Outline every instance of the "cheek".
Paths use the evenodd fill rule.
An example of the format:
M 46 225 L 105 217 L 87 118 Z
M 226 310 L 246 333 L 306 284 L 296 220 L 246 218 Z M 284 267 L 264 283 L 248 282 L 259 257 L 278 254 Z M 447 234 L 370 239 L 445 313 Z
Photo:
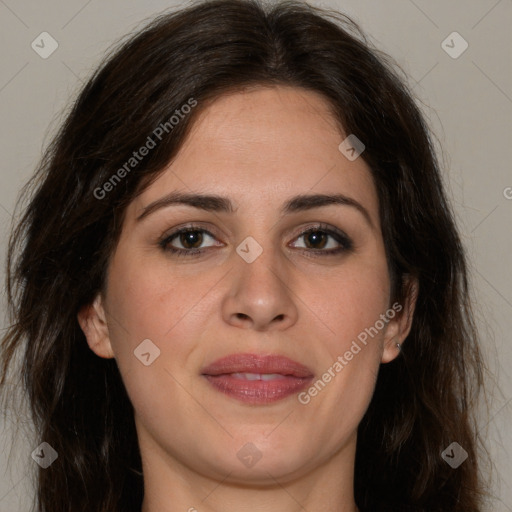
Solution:
M 205 295 L 205 291 L 212 289 L 219 280 L 219 276 L 213 271 L 189 277 L 178 274 L 164 261 L 140 261 L 139 257 L 128 258 L 126 250 L 123 258 L 114 259 L 108 281 L 109 334 L 113 349 L 126 389 L 136 409 L 142 413 L 155 400 L 167 401 L 167 392 L 177 403 L 183 395 L 179 382 L 184 382 L 184 363 L 198 351 L 197 341 L 207 328 L 206 324 L 212 317 L 212 308 L 216 307 Z M 150 412 L 155 413 L 154 403 Z M 144 362 L 150 363 L 145 367 Z
M 321 382 L 309 394 L 312 398 L 318 396 L 320 400 L 315 399 L 318 408 L 336 424 L 343 424 L 362 417 L 372 395 L 382 356 L 383 339 L 387 323 L 382 321 L 381 315 L 385 315 L 389 307 L 389 281 L 386 260 L 374 251 L 375 258 L 354 259 L 326 280 L 321 281 L 313 288 L 309 287 L 308 303 L 314 305 L 317 317 L 322 321 L 313 322 L 320 330 L 317 337 L 323 341 L 315 349 L 319 359 L 321 372 L 318 376 Z
M 372 260 L 354 260 L 330 275 L 314 288 L 315 292 L 311 293 L 313 288 L 309 288 L 308 304 L 312 304 L 317 315 L 322 321 L 325 332 L 328 336 L 331 355 L 349 347 L 351 342 L 374 325 L 389 307 L 389 280 L 386 263 L 383 258 L 377 257 Z M 383 329 L 379 329 L 379 334 L 383 335 Z M 381 336 L 374 336 L 375 340 Z
M 387 311 L 386 279 L 379 273 L 374 274 L 370 272 L 363 276 L 346 276 L 330 282 L 324 301 L 325 323 L 328 327 L 322 337 L 323 343 L 318 345 L 316 352 L 319 357 L 319 372 L 317 378 L 301 397 L 301 403 L 310 410 L 316 421 L 321 421 L 325 437 L 330 439 L 334 445 L 345 442 L 347 435 L 355 431 L 365 413 L 372 398 L 381 361 L 384 329 L 378 329 L 381 315 Z M 324 455 L 329 456 L 328 445 Z
M 184 280 L 174 279 L 168 274 L 165 280 L 162 269 L 147 263 L 139 265 L 136 260 L 118 259 L 109 278 L 108 289 L 109 333 L 114 353 L 127 392 L 138 416 L 146 419 L 144 423 L 169 425 L 173 424 L 168 405 L 171 396 L 173 405 L 180 410 L 186 410 L 190 405 L 188 396 L 181 388 L 182 376 L 177 371 L 193 349 L 193 342 L 205 316 L 198 303 L 204 293 L 201 288 L 187 286 Z
M 133 257 L 120 243 L 118 252 L 124 256 L 114 257 L 110 269 L 108 283 L 108 301 L 114 329 L 113 334 L 121 332 L 122 343 L 118 343 L 120 337 L 114 335 L 112 341 L 121 353 L 126 347 L 126 337 L 133 344 L 139 343 L 146 338 L 162 340 L 169 336 L 184 317 L 194 313 L 194 309 L 200 309 L 200 301 L 205 289 L 213 284 L 215 276 L 207 275 L 197 275 L 191 278 L 194 282 L 192 287 L 190 279 L 176 274 L 176 270 L 168 266 L 163 258 L 146 258 L 133 249 Z

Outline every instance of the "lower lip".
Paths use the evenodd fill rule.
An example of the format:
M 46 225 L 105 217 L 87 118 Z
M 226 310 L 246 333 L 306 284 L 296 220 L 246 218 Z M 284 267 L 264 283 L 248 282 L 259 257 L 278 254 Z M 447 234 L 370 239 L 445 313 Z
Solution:
M 218 376 L 203 375 L 215 389 L 225 394 L 242 402 L 252 404 L 268 404 L 285 398 L 291 395 L 299 392 L 309 384 L 313 377 L 302 378 L 290 376 L 284 376 L 271 380 L 266 381 L 260 380 L 247 380 L 234 377 L 230 374 L 216 375 Z

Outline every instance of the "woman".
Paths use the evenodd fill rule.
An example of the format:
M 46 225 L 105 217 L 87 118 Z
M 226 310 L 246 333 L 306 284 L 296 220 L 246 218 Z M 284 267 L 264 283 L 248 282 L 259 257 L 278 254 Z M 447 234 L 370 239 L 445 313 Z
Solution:
M 298 2 L 265 7 L 254 1 L 216 0 L 161 16 L 108 57 L 86 85 L 35 175 L 30 204 L 10 241 L 8 295 L 13 322 L 3 341 L 4 376 L 22 347 L 22 373 L 41 444 L 32 455 L 40 466 L 37 484 L 38 511 L 250 511 L 325 510 L 334 512 L 407 511 L 480 511 L 482 491 L 473 405 L 482 381 L 482 365 L 468 295 L 465 256 L 445 193 L 427 125 L 402 80 L 350 19 Z

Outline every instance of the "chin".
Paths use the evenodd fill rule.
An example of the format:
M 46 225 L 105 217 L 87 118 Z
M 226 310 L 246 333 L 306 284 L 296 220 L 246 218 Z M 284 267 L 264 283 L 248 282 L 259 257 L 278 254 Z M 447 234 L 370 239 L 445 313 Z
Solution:
M 276 484 L 276 480 L 282 483 L 294 480 L 307 472 L 306 461 L 299 458 L 295 455 L 292 460 L 287 454 L 274 451 L 273 455 L 267 454 L 262 454 L 261 458 L 251 466 L 239 461 L 237 457 L 235 461 L 226 461 L 225 471 L 223 475 L 232 472 L 227 480 L 234 483 L 243 484 L 258 485 L 262 487 Z
M 283 482 L 291 481 L 308 472 L 315 456 L 320 450 L 313 447 L 305 451 L 304 444 L 294 440 L 292 435 L 282 436 L 288 439 L 288 444 L 284 442 L 277 436 L 270 441 L 274 434 L 267 435 L 272 429 L 265 429 L 264 433 L 249 435 L 244 435 L 242 439 L 237 438 L 229 440 L 226 444 L 213 442 L 204 444 L 201 448 L 202 453 L 191 454 L 187 453 L 189 464 L 199 472 L 209 477 L 243 485 L 245 484 L 266 486 L 275 485 L 276 481 Z M 206 444 L 215 448 L 208 452 Z M 253 441 L 249 441 L 252 437 Z

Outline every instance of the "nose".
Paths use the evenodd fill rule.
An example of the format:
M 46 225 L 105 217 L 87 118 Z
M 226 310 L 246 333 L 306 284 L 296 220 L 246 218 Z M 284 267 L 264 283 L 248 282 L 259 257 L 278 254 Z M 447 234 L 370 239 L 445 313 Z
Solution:
M 224 320 L 234 326 L 259 331 L 276 330 L 283 330 L 289 328 L 297 321 L 298 313 L 296 302 L 297 298 L 294 294 L 289 269 L 286 264 L 286 256 L 271 248 L 265 248 L 261 254 L 253 261 L 249 263 L 237 254 L 234 259 L 234 267 L 229 274 L 230 284 L 222 305 L 222 312 Z

